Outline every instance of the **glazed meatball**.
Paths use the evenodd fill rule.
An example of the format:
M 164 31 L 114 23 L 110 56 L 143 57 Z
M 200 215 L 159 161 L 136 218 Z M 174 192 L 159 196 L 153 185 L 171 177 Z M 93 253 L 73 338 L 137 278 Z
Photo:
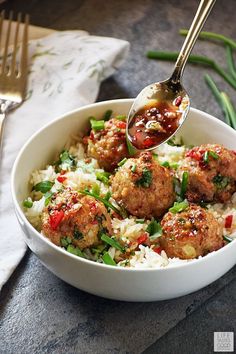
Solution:
M 105 206 L 92 197 L 82 195 L 74 191 L 68 190 L 64 190 L 64 191 L 55 195 L 51 204 L 44 209 L 42 219 L 42 233 L 47 237 L 55 244 L 59 246 L 61 245 L 61 238 L 70 237 L 74 246 L 77 246 L 81 249 L 100 243 L 99 235 L 101 232 L 112 233 L 111 220 Z
M 236 156 L 235 152 L 229 150 L 220 145 L 214 144 L 206 144 L 194 148 L 188 151 L 183 165 L 180 170 L 188 172 L 189 177 L 186 197 L 191 202 L 199 202 L 201 201 L 210 202 L 214 201 L 223 203 L 230 199 L 232 195 L 236 190 Z
M 84 139 L 84 142 L 87 143 L 87 152 L 88 156 L 97 159 L 98 162 L 101 168 L 104 168 L 106 171 L 111 172 L 116 168 L 119 161 L 128 156 L 128 151 L 126 141 L 126 122 L 113 118 L 106 122 L 104 129 L 97 131 L 91 130 L 90 135 Z
M 175 198 L 173 187 L 173 180 L 169 170 L 164 167 L 160 166 L 150 152 L 144 152 L 137 158 L 129 158 L 119 169 L 116 173 L 112 181 L 112 187 L 113 197 L 117 202 L 122 204 L 128 211 L 130 213 L 138 217 L 161 217 L 172 204 Z
M 177 257 L 181 259 L 191 259 L 206 255 L 208 253 L 217 250 L 223 246 L 223 233 L 222 228 L 212 214 L 208 211 L 199 206 L 192 204 L 184 211 L 175 214 L 171 212 L 165 214 L 161 222 L 162 229 L 163 233 L 159 240 L 162 247 L 170 258 Z

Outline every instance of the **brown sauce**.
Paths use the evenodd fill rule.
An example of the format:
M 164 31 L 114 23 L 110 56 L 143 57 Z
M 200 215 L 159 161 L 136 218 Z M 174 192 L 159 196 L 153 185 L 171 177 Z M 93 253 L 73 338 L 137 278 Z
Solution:
M 182 97 L 180 96 L 175 99 L 175 102 L 164 101 L 160 101 L 151 106 L 147 106 L 138 111 L 134 116 L 129 125 L 128 130 L 129 139 L 131 140 L 132 145 L 141 150 L 144 149 L 151 148 L 161 143 L 166 140 L 178 129 L 179 125 L 180 118 L 182 117 L 182 113 L 179 109 L 179 105 L 180 105 L 182 101 Z

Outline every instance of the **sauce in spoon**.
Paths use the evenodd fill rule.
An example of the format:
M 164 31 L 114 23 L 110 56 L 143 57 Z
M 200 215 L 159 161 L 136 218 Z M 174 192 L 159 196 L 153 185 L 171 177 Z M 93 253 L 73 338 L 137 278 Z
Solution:
M 145 106 L 141 109 L 137 111 L 129 123 L 128 129 L 128 133 L 129 139 L 134 147 L 140 150 L 152 148 L 160 144 L 168 139 L 178 129 L 181 122 L 182 115 L 188 101 L 187 97 L 178 96 L 174 101 L 168 100 L 158 100 L 155 102 Z

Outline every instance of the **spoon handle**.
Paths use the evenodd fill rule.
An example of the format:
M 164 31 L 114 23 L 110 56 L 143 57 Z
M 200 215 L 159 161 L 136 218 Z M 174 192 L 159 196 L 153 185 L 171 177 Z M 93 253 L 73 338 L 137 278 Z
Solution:
M 190 28 L 187 36 L 184 42 L 176 62 L 175 67 L 173 73 L 171 77 L 171 82 L 178 83 L 181 79 L 187 60 L 195 43 L 202 28 L 208 16 L 209 15 L 216 0 L 201 0 L 197 11 Z

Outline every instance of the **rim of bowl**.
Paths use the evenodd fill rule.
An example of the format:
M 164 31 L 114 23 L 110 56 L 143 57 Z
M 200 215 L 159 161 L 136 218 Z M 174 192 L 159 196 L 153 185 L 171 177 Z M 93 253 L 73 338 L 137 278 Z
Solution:
M 61 247 L 57 246 L 35 229 L 26 217 L 16 197 L 15 190 L 14 182 L 16 169 L 21 156 L 25 150 L 34 138 L 50 126 L 55 124 L 59 121 L 64 119 L 72 114 L 76 113 L 80 111 L 87 110 L 92 106 L 102 106 L 108 103 L 112 105 L 113 104 L 118 102 L 127 103 L 131 102 L 135 99 L 131 98 L 124 99 L 118 99 L 103 101 L 86 105 L 70 111 L 54 119 L 50 122 L 45 125 L 35 132 L 24 144 L 17 155 L 12 169 L 11 176 L 11 192 L 14 206 L 27 226 L 34 235 L 38 237 L 50 247 L 68 257 L 71 257 L 78 262 L 83 262 L 87 263 L 92 266 L 97 267 L 97 266 L 109 269 L 115 271 L 138 272 L 167 272 L 176 269 L 194 266 L 198 264 L 206 262 L 211 258 L 215 256 L 224 252 L 226 248 L 229 249 L 229 247 L 235 247 L 236 242 L 231 242 L 224 246 L 220 249 L 216 251 L 211 252 L 205 256 L 195 259 L 190 260 L 182 263 L 176 264 L 170 264 L 169 266 L 161 268 L 140 268 L 116 267 L 102 263 L 100 263 L 77 256 L 72 254 L 65 250 Z M 228 130 L 233 131 L 236 136 L 236 131 L 225 123 L 211 115 L 198 109 L 190 107 L 190 112 L 194 112 L 201 115 L 205 116 L 206 118 L 215 122 L 219 125 Z

